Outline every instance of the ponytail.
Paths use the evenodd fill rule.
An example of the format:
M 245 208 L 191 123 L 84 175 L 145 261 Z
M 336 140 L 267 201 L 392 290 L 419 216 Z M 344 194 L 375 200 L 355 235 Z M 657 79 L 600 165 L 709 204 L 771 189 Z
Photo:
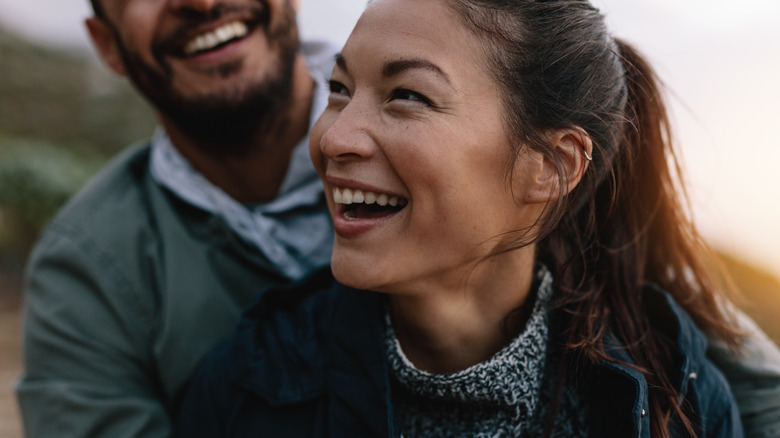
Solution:
M 522 230 L 506 235 L 496 254 L 536 243 L 537 258 L 551 270 L 555 279 L 554 305 L 562 310 L 564 331 L 554 341 L 563 347 L 562 375 L 577 375 L 580 365 L 614 360 L 605 353 L 605 338 L 609 332 L 621 342 L 635 367 L 643 373 L 649 386 L 651 436 L 669 437 L 670 419 L 674 413 L 691 436 L 695 435 L 690 418 L 678 403 L 679 395 L 667 372 L 676 356 L 652 328 L 642 297 L 643 284 L 654 283 L 668 292 L 690 315 L 701 330 L 735 347 L 738 334 L 730 325 L 719 302 L 723 287 L 707 269 L 709 251 L 685 212 L 680 164 L 672 144 L 671 130 L 658 79 L 650 66 L 631 45 L 609 36 L 601 13 L 586 0 L 533 1 L 457 0 L 451 4 L 463 23 L 484 41 L 491 62 L 490 69 L 501 88 L 511 144 L 536 151 L 554 162 L 562 182 L 568 168 L 543 133 L 558 129 L 584 129 L 593 144 L 593 159 L 577 187 L 550 203 L 532 231 Z
M 724 340 L 733 347 L 737 345 L 738 334 L 730 325 L 718 298 L 727 282 L 716 283 L 714 273 L 708 271 L 705 261 L 712 254 L 688 217 L 681 201 L 686 199 L 678 156 L 673 146 L 669 121 L 657 78 L 651 67 L 632 46 L 617 39 L 615 43 L 624 70 L 625 90 L 624 122 L 613 157 L 602 148 L 602 157 L 606 162 L 603 175 L 594 175 L 576 196 L 585 197 L 591 189 L 595 195 L 575 209 L 562 218 L 558 228 L 549 235 L 543 250 L 559 270 L 556 274 L 562 279 L 560 304 L 570 316 L 563 343 L 572 354 L 569 362 L 574 366 L 585 361 L 613 360 L 604 352 L 604 336 L 606 332 L 615 334 L 649 383 L 651 437 L 668 437 L 670 417 L 675 413 L 690 436 L 696 436 L 691 421 L 679 403 L 680 397 L 667 373 L 673 362 L 673 354 L 651 327 L 641 291 L 644 284 L 653 283 L 670 293 L 704 332 Z

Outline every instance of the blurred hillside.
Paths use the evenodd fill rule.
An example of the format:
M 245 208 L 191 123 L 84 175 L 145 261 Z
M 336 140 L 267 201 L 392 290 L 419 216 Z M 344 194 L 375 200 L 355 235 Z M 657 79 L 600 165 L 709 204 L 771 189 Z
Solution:
M 142 100 L 123 79 L 114 77 L 88 53 L 69 53 L 59 52 L 32 44 L 0 28 L 0 275 L 17 277 L 26 252 L 42 226 L 56 209 L 96 171 L 104 161 L 129 144 L 149 136 L 154 123 L 153 114 Z
M 58 52 L 31 44 L 7 32 L 0 28 L 0 132 L 7 136 L 30 138 L 48 141 L 80 151 L 111 155 L 129 142 L 148 136 L 153 122 L 152 114 L 146 105 L 123 79 L 113 76 L 88 53 L 68 53 Z
M 729 274 L 733 278 L 741 296 L 734 298 L 737 304 L 756 321 L 775 343 L 780 344 L 780 280 L 771 274 L 721 252 L 719 256 Z

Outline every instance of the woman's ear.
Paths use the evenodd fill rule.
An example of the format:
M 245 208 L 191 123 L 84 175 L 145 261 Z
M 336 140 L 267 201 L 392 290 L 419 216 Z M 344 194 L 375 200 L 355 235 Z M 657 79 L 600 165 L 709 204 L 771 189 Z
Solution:
M 593 147 L 591 139 L 585 131 L 579 128 L 568 128 L 550 131 L 547 136 L 552 148 L 553 157 L 541 155 L 535 164 L 534 168 L 535 172 L 532 184 L 526 192 L 525 199 L 526 203 L 545 203 L 556 200 L 560 197 L 570 193 L 580 182 L 591 160 Z M 559 175 L 555 161 L 560 163 L 562 174 L 562 179 Z M 561 191 L 560 187 L 561 182 L 563 186 Z
M 107 22 L 100 18 L 96 17 L 91 17 L 85 20 L 85 24 L 87 28 L 93 44 L 104 62 L 117 74 L 121 76 L 126 76 L 126 70 L 122 56 L 114 32 Z

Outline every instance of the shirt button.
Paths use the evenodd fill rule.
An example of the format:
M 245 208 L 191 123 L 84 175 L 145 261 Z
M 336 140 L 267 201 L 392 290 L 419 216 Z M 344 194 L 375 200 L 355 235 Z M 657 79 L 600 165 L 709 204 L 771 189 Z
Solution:
M 643 419 L 646 415 L 646 412 L 643 408 L 641 411 L 641 416 Z

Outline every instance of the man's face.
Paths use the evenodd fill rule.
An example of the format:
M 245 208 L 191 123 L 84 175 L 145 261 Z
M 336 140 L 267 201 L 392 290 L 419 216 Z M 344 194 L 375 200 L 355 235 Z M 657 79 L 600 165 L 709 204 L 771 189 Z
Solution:
M 278 111 L 289 95 L 291 73 L 298 46 L 295 6 L 288 0 L 101 0 L 105 15 L 102 24 L 113 44 L 119 66 L 114 69 L 126 75 L 160 112 L 186 134 L 216 141 L 227 131 L 247 129 L 246 124 L 258 125 L 264 114 Z M 90 29 L 94 40 L 97 33 Z

